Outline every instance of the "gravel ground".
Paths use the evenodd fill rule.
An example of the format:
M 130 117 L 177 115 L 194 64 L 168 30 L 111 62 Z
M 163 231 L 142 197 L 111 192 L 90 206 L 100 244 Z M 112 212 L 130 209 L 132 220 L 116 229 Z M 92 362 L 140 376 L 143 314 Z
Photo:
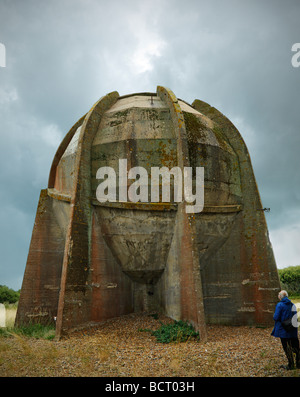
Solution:
M 157 329 L 161 325 L 160 321 L 167 323 L 173 320 L 160 316 L 158 320 L 147 314 L 133 314 L 110 320 L 88 330 L 74 332 L 66 338 L 56 341 L 28 338 L 15 335 L 10 338 L 0 338 L 0 377 L 54 377 L 189 377 L 300 377 L 300 370 L 287 371 L 279 366 L 287 363 L 279 339 L 270 335 L 272 328 L 217 326 L 208 326 L 208 339 L 206 343 L 199 341 L 190 341 L 182 343 L 161 344 L 156 341 L 155 337 L 141 329 Z

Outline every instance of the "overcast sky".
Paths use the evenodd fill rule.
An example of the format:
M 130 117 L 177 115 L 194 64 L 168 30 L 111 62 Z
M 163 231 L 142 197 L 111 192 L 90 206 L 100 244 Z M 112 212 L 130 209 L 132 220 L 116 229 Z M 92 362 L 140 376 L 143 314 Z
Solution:
M 221 111 L 235 124 L 244 138 L 250 153 L 263 205 L 272 209 L 266 218 L 278 268 L 300 264 L 300 69 L 292 66 L 292 44 L 300 42 L 300 1 L 184 0 L 0 0 L 0 42 L 6 47 L 6 66 L 0 68 L 0 283 L 15 289 L 21 288 L 40 190 L 46 188 L 52 159 L 61 140 L 78 119 L 103 95 L 115 90 L 121 95 L 146 91 L 155 92 L 158 84 L 169 87 L 177 97 L 192 103 L 194 99 L 204 100 Z

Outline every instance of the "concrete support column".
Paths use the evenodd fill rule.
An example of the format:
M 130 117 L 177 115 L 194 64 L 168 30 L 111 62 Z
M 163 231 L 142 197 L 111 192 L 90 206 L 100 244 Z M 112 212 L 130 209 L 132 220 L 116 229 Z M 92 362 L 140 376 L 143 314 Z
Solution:
M 116 102 L 119 96 L 118 92 L 112 92 L 99 100 L 93 107 L 84 119 L 81 130 L 78 145 L 78 149 L 76 154 L 75 177 L 74 187 L 71 198 L 70 222 L 67 232 L 65 249 L 62 272 L 60 293 L 57 318 L 57 327 L 56 332 L 58 337 L 64 332 L 64 328 L 68 329 L 76 325 L 87 322 L 90 318 L 91 295 L 91 290 L 89 285 L 90 263 L 92 214 L 91 203 L 91 147 L 95 134 L 97 131 L 103 114 L 107 110 Z
M 272 324 L 274 307 L 277 301 L 277 296 L 280 285 L 278 273 L 272 248 L 269 238 L 267 225 L 256 181 L 247 147 L 241 135 L 234 125 L 219 111 L 203 101 L 196 99 L 192 104 L 194 108 L 208 117 L 213 120 L 226 136 L 231 145 L 238 157 L 238 165 L 240 170 L 241 180 L 241 188 L 243 200 L 243 211 L 241 212 L 242 218 L 240 224 L 240 238 L 239 245 L 235 246 L 237 251 L 240 256 L 240 261 L 237 265 L 240 272 L 240 302 L 243 302 L 239 310 L 241 323 L 258 324 Z
M 199 332 L 201 340 L 206 340 L 207 336 L 206 329 L 201 280 L 199 259 L 195 236 L 196 234 L 196 228 L 194 216 L 186 213 L 186 206 L 187 204 L 183 198 L 183 202 L 178 204 L 178 209 L 173 240 L 171 250 L 175 256 L 173 265 L 172 277 L 180 279 L 171 283 L 168 281 L 170 287 L 175 282 L 179 288 L 179 298 L 174 288 L 171 294 L 175 300 L 179 299 L 179 303 L 180 313 L 176 314 L 182 319 L 191 322 Z M 170 110 L 172 119 L 176 134 L 177 142 L 177 157 L 178 165 L 181 169 L 183 175 L 183 169 L 190 166 L 187 137 L 183 113 L 176 97 L 172 91 L 164 87 L 158 86 L 157 91 L 158 96 L 166 103 Z M 172 308 L 172 299 L 168 298 L 170 306 Z

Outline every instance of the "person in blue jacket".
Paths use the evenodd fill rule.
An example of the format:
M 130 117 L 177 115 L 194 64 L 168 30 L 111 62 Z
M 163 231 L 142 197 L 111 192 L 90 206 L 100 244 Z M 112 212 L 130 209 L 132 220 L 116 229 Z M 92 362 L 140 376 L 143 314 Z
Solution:
M 275 311 L 273 318 L 275 322 L 275 326 L 271 334 L 275 337 L 279 337 L 281 340 L 282 346 L 288 360 L 288 365 L 285 369 L 294 369 L 295 367 L 293 353 L 293 351 L 296 355 L 296 367 L 300 369 L 300 350 L 299 345 L 298 334 L 297 311 L 295 305 L 288 299 L 288 295 L 286 291 L 283 290 L 279 292 L 278 297 L 280 301 L 276 306 Z M 288 331 L 285 330 L 281 322 L 288 319 L 293 316 L 293 325 L 292 330 Z

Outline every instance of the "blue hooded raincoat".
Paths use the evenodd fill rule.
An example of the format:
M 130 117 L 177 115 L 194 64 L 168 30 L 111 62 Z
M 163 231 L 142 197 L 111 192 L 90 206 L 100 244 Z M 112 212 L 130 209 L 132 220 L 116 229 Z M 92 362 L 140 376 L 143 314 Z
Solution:
M 298 328 L 294 327 L 292 331 L 288 332 L 284 329 L 281 323 L 281 321 L 283 321 L 287 319 L 296 314 L 297 316 L 297 312 L 295 307 L 291 301 L 286 297 L 284 297 L 276 306 L 275 312 L 273 318 L 275 322 L 275 325 L 273 330 L 271 334 L 275 337 L 284 338 L 297 338 L 298 332 Z

